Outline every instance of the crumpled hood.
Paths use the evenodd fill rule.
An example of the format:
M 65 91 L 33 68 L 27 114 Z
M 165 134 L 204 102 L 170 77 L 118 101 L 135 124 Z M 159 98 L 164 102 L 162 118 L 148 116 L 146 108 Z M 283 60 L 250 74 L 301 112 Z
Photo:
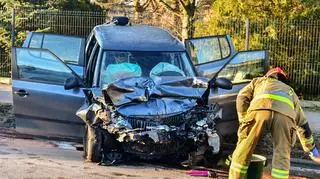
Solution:
M 143 116 L 150 115 L 148 116 L 171 115 L 183 112 L 190 109 L 196 105 L 196 100 L 201 98 L 208 86 L 208 78 L 188 77 L 159 77 L 137 77 L 121 79 L 109 84 L 107 87 L 102 90 L 106 101 L 111 101 L 119 113 L 125 116 Z
M 109 84 L 107 87 L 102 90 L 105 98 L 109 97 L 112 102 L 114 106 L 119 106 L 130 103 L 134 102 L 138 102 L 147 101 L 152 98 L 170 97 L 175 98 L 186 98 L 199 99 L 203 94 L 207 88 L 208 84 L 208 78 L 188 77 L 178 77 L 137 77 L 121 79 Z

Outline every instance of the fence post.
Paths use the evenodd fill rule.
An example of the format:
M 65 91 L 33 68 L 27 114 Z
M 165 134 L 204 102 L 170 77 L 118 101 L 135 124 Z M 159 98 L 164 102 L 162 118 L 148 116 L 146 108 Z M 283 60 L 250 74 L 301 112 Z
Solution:
M 11 47 L 14 47 L 15 37 L 15 20 L 16 10 L 17 9 L 13 8 L 12 13 L 12 17 L 11 32 Z
M 245 25 L 246 33 L 245 46 L 245 50 L 249 50 L 249 19 L 246 19 Z

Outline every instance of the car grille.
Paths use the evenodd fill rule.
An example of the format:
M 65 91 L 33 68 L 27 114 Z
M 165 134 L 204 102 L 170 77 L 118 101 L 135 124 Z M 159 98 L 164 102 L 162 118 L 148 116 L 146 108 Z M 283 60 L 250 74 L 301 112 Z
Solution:
M 134 142 L 126 143 L 123 145 L 124 149 L 125 152 L 137 154 L 142 156 L 139 156 L 146 159 L 154 158 L 152 157 L 157 157 L 165 155 L 176 154 L 179 152 L 182 153 L 183 149 L 183 147 L 185 144 L 183 140 L 181 140 L 179 141 L 166 143 L 164 144 L 160 144 L 148 143 L 147 145 L 145 144 L 136 143 Z
M 154 121 L 145 121 L 144 119 L 136 118 L 129 118 L 128 120 L 134 130 L 136 128 L 141 128 L 146 129 L 147 127 L 159 125 L 157 124 L 160 124 Z
M 180 114 L 178 115 L 167 117 L 162 118 L 153 120 L 149 119 L 138 118 L 132 117 L 128 118 L 129 123 L 131 124 L 132 128 L 142 128 L 146 129 L 148 127 L 160 125 L 175 126 L 180 126 L 185 120 L 185 114 Z

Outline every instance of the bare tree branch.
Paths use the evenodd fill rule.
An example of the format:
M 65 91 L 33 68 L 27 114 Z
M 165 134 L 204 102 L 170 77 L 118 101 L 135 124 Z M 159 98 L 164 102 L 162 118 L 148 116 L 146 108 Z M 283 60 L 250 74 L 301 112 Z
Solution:
M 181 39 L 182 37 L 182 35 L 180 29 L 175 28 L 176 26 L 176 24 L 173 24 L 167 21 L 166 23 L 170 25 L 172 27 L 171 31 L 172 30 L 176 33 L 177 37 Z M 164 14 L 158 13 L 160 12 L 155 12 L 156 15 L 161 16 Z
M 150 4 L 152 0 L 148 0 L 143 4 L 141 6 L 144 11 Z
M 204 6 L 213 4 L 216 0 L 209 0 L 211 1 L 205 0 L 198 0 L 198 3 L 196 0 L 196 4 L 195 4 L 197 9 L 200 8 L 204 7 Z
M 181 16 L 180 10 L 179 12 L 177 9 L 175 9 L 168 4 L 168 3 L 163 0 L 159 0 L 159 2 L 161 2 L 165 7 L 167 9 L 172 12 L 178 16 Z
M 152 0 L 151 2 L 151 6 L 154 13 L 155 12 L 159 9 L 159 5 L 157 1 L 156 0 Z
M 182 6 L 184 9 L 187 9 L 187 7 L 183 0 L 178 0 L 178 1 Z

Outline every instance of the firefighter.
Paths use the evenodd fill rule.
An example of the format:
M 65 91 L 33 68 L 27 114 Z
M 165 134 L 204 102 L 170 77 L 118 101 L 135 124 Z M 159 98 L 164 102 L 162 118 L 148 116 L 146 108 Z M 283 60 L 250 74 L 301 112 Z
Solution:
M 284 179 L 289 177 L 290 161 L 290 152 L 295 143 L 297 133 L 304 150 L 311 158 L 313 160 L 319 164 L 320 159 L 318 151 L 315 145 L 313 137 L 307 121 L 301 108 L 299 102 L 299 100 L 293 89 L 287 85 L 288 80 L 285 73 L 278 67 L 270 70 L 267 73 L 264 77 L 256 78 L 239 92 L 236 105 L 240 125 L 238 131 L 238 141 L 237 146 L 233 154 L 229 172 L 229 179 L 245 178 L 249 163 L 254 150 L 259 140 L 261 135 L 265 130 L 271 132 L 273 144 L 272 175 L 272 178 Z

